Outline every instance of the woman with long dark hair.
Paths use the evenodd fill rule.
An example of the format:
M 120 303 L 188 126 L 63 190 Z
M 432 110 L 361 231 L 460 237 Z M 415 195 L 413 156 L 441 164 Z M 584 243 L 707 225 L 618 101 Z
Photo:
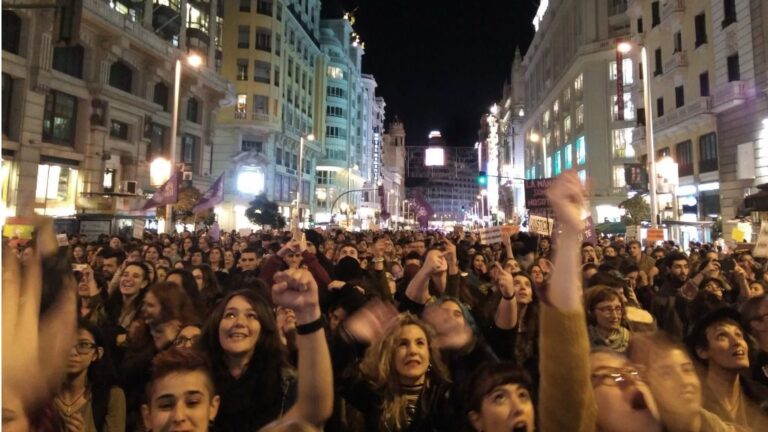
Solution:
M 301 418 L 319 426 L 329 417 L 332 409 L 333 392 L 331 364 L 320 313 L 317 284 L 308 271 L 300 269 L 277 273 L 271 295 L 276 305 L 295 310 L 297 320 L 298 380 L 285 359 L 272 307 L 268 300 L 251 290 L 234 291 L 223 298 L 209 318 L 200 341 L 200 346 L 211 358 L 215 386 L 221 398 L 221 406 L 215 420 L 217 431 L 257 430 L 278 417 Z
M 126 412 L 125 397 L 122 390 L 116 385 L 116 377 L 105 339 L 97 327 L 82 320 L 78 322 L 77 341 L 70 351 L 64 383 L 54 399 L 54 406 L 68 431 L 97 432 L 121 432 L 125 430 Z
M 205 316 L 207 316 L 221 298 L 223 291 L 213 270 L 207 265 L 194 265 L 191 273 L 196 283 L 196 286 L 200 294 L 201 302 L 204 307 Z

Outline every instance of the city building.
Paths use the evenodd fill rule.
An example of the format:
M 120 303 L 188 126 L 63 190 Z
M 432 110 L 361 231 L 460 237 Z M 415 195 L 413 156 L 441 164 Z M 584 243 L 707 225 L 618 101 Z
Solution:
M 320 155 L 317 164 L 314 219 L 320 223 L 331 222 L 334 215 L 345 214 L 343 220 L 348 224 L 361 224 L 358 211 L 361 201 L 363 187 L 366 181 L 361 170 L 363 166 L 363 102 L 364 86 L 361 74 L 362 60 L 364 48 L 362 43 L 352 27 L 355 18 L 349 13 L 341 14 L 341 9 L 328 6 L 327 10 L 324 5 L 324 16 L 329 18 L 321 20 L 320 44 L 328 62 L 324 69 L 326 86 L 325 91 L 326 98 L 325 105 L 326 112 L 324 129 L 320 138 L 324 146 L 324 153 Z
M 710 24 L 714 30 L 711 42 L 714 46 L 714 68 L 711 74 L 713 106 L 717 119 L 718 162 L 720 177 L 720 207 L 723 220 L 727 221 L 739 216 L 749 215 L 754 225 L 748 240 L 756 241 L 760 221 L 768 221 L 768 198 L 762 198 L 762 212 L 749 212 L 745 205 L 745 196 L 759 193 L 757 186 L 768 184 L 768 26 L 768 6 L 765 1 L 757 0 L 738 1 L 712 0 Z
M 212 168 L 214 118 L 221 104 L 230 99 L 228 84 L 216 71 L 221 49 L 220 30 L 223 26 L 223 10 L 218 2 L 109 2 L 102 0 L 83 0 L 78 6 L 72 26 L 53 26 L 57 20 L 53 9 L 3 9 L 2 203 L 8 216 L 40 214 L 56 217 L 57 229 L 72 232 L 116 232 L 125 227 L 132 228 L 134 222 L 126 213 L 139 206 L 156 185 L 150 184 L 150 163 L 157 157 L 169 158 L 172 140 L 177 138 L 175 160 L 184 164 L 184 178 L 193 186 L 204 192 L 216 173 Z M 179 108 L 178 137 L 171 137 L 172 113 L 174 106 Z M 158 228 L 154 209 L 138 215 L 151 227 Z M 175 69 L 180 60 L 180 98 L 174 99 Z M 198 67 L 189 66 L 187 60 L 198 60 Z
M 386 133 L 382 134 L 381 141 L 381 155 L 378 179 L 376 180 L 379 205 L 381 215 L 380 221 L 383 225 L 393 227 L 400 223 L 407 222 L 408 206 L 405 190 L 405 171 L 406 149 L 405 140 L 406 134 L 404 125 L 396 116 L 393 121 L 389 123 Z M 384 109 L 384 100 L 377 97 L 377 116 L 381 115 L 378 121 L 383 123 Z
M 417 189 L 432 208 L 434 213 L 431 219 L 435 221 L 463 221 L 470 218 L 478 201 L 478 187 L 476 181 L 478 170 L 478 150 L 473 147 L 455 147 L 447 146 L 439 131 L 432 131 L 426 146 L 410 146 L 406 148 L 405 162 L 406 194 L 409 201 L 413 199 Z
M 685 2 L 633 1 L 628 11 L 631 21 L 633 48 L 627 55 L 625 74 L 628 67 L 636 67 L 629 75 L 650 80 L 651 95 L 649 99 L 653 116 L 654 146 L 659 175 L 669 177 L 667 162 L 672 161 L 677 164 L 677 172 L 672 172 L 672 178 L 677 177 L 677 186 L 658 194 L 659 219 L 673 228 L 672 237 L 684 242 L 691 240 L 708 240 L 706 225 L 698 222 L 715 220 L 720 214 L 717 131 L 716 112 L 713 97 L 716 82 L 715 45 L 715 23 L 710 0 L 690 0 Z M 642 165 L 646 167 L 649 159 L 646 136 L 643 85 L 638 85 L 633 88 L 633 104 L 637 109 L 638 124 L 632 135 L 632 144 Z M 641 76 L 640 46 L 646 47 L 649 77 Z
M 222 74 L 234 84 L 235 102 L 219 111 L 215 136 L 213 169 L 214 173 L 227 172 L 225 200 L 216 210 L 220 225 L 227 230 L 252 226 L 244 214 L 253 196 L 264 193 L 268 199 L 277 203 L 280 213 L 289 221 L 300 191 L 301 223 L 308 224 L 312 217 L 316 162 L 322 156 L 326 113 L 325 107 L 326 57 L 321 50 L 320 0 L 226 0 L 224 4 L 225 15 L 229 17 L 222 35 Z
M 638 83 L 627 58 L 621 87 L 617 85 L 613 72 L 616 59 L 615 40 L 628 37 L 630 27 L 626 0 L 542 0 L 533 23 L 537 30 L 523 60 L 525 90 L 524 119 L 520 132 L 525 138 L 525 179 L 554 177 L 566 170 L 576 170 L 583 181 L 589 180 L 588 205 L 595 221 L 618 220 L 621 214 L 618 204 L 627 198 L 624 175 L 624 164 L 634 161 L 634 153 L 629 145 L 637 114 L 631 96 L 631 89 Z
M 500 179 L 500 185 L 502 209 L 506 214 L 506 220 L 518 218 L 525 214 L 525 193 L 523 179 L 525 175 L 525 137 L 523 131 L 523 122 L 525 118 L 525 92 L 524 69 L 522 65 L 522 56 L 519 51 L 516 51 L 511 68 L 509 81 L 505 83 L 502 100 L 499 107 L 500 148 L 502 152 L 502 161 Z

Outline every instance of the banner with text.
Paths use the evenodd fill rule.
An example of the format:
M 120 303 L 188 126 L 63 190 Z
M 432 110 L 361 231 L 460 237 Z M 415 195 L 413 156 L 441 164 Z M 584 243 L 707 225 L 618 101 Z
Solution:
M 546 192 L 553 180 L 552 178 L 548 178 L 544 179 L 524 180 L 525 198 L 525 204 L 527 209 L 533 211 L 549 211 L 550 207 Z

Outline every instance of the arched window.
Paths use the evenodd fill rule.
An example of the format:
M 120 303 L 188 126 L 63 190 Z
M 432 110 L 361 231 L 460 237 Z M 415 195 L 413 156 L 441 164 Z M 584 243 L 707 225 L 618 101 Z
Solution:
M 118 61 L 111 65 L 110 70 L 109 85 L 126 92 L 131 93 L 132 91 L 132 79 L 133 71 L 125 63 Z

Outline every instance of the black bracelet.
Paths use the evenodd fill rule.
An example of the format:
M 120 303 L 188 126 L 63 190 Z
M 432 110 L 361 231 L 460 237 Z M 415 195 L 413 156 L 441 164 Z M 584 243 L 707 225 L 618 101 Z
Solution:
M 322 316 L 314 321 L 305 324 L 297 325 L 296 327 L 296 331 L 298 335 L 307 335 L 315 332 L 323 328 L 324 322 Z
M 502 298 L 505 300 L 511 301 L 512 300 L 515 298 L 516 293 L 510 296 L 506 296 L 502 294 Z

